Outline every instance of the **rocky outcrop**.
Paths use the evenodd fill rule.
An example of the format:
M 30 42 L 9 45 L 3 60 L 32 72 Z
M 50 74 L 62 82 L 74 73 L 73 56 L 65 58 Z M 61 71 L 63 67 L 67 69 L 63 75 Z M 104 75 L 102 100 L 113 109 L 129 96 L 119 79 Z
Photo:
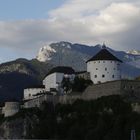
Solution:
M 33 137 L 29 135 L 31 134 L 31 132 L 34 127 L 38 122 L 38 118 L 34 113 L 32 116 L 27 116 L 23 117 L 23 116 L 15 118 L 17 117 L 13 116 L 14 117 L 4 119 L 0 125 L 0 139 L 24 139 L 29 137 Z

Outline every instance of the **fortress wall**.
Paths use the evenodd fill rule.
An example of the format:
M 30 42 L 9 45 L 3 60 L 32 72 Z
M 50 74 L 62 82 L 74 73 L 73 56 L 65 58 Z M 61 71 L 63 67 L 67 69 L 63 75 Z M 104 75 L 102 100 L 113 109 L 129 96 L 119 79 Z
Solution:
M 140 81 L 132 81 L 126 80 L 123 80 L 119 81 L 115 81 L 98 84 L 87 87 L 87 88 L 84 92 L 80 94 L 81 93 L 72 92 L 71 94 L 63 95 L 46 95 L 48 94 L 39 97 L 35 99 L 31 100 L 27 102 L 25 102 L 24 107 L 27 108 L 36 107 L 40 107 L 40 106 L 44 101 L 48 102 L 52 102 L 55 105 L 59 103 L 65 104 L 72 103 L 77 99 L 81 99 L 86 100 L 96 99 L 102 96 L 117 95 L 127 95 L 129 98 L 131 94 L 131 100 L 133 96 L 133 98 L 136 99 L 140 100 Z
M 58 97 L 53 95 L 49 95 L 45 94 L 45 95 L 40 96 L 36 98 L 25 102 L 24 104 L 24 108 L 31 108 L 36 107 L 40 107 L 41 105 L 44 101 L 49 102 L 56 104 L 58 103 Z
M 121 83 L 121 90 L 123 95 L 128 95 L 126 96 L 130 97 L 131 100 L 133 100 L 133 99 L 138 101 L 139 99 L 140 101 L 140 81 L 128 80 L 122 80 Z
M 73 92 L 73 94 L 71 95 L 68 94 L 68 95 L 59 96 L 58 99 L 58 103 L 67 104 L 69 103 L 70 104 L 74 102 L 74 101 L 78 99 L 82 99 L 82 96 L 79 94 Z
M 5 102 L 5 106 L 4 106 L 2 111 L 5 117 L 13 116 L 15 114 L 19 111 L 19 102 Z
M 115 95 L 121 94 L 121 81 L 115 81 L 111 82 L 108 82 L 100 84 L 93 85 L 88 87 L 87 88 L 83 93 L 83 94 L 82 98 L 86 100 L 95 99 L 96 99 L 102 96 Z

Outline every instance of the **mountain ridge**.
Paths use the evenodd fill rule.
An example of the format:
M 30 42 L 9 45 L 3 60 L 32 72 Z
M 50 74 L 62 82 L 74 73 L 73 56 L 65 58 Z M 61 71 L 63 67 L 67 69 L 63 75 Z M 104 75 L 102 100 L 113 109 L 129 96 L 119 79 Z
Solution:
M 51 43 L 49 46 L 49 51 L 51 47 L 53 49 L 53 53 L 49 52 L 49 57 L 48 61 L 46 58 L 44 62 L 49 63 L 51 63 L 56 66 L 60 65 L 69 66 L 73 67 L 76 71 L 85 71 L 86 69 L 86 61 L 96 54 L 96 53 L 102 49 L 102 45 L 99 44 L 94 46 L 90 46 L 76 43 L 73 44 L 69 42 L 60 41 L 62 42 L 55 43 Z M 114 55 L 120 59 L 124 62 L 124 65 L 122 65 L 123 78 L 130 77 L 132 78 L 140 75 L 140 55 L 132 54 L 122 51 L 117 51 L 112 49 L 108 47 L 105 48 L 108 50 Z M 43 56 L 44 58 L 47 52 L 48 54 L 48 50 L 44 48 L 42 49 L 44 50 L 42 55 L 45 55 Z M 37 56 L 37 60 L 39 56 L 41 58 L 40 54 L 38 54 Z M 126 69 L 127 66 L 127 71 Z
M 85 71 L 86 69 L 86 61 L 94 55 L 99 51 L 101 50 L 102 46 L 98 44 L 92 48 L 93 47 L 76 43 L 75 44 L 64 42 L 61 42 L 57 43 L 52 43 L 51 45 L 52 49 L 49 47 L 46 48 L 49 49 L 50 53 L 48 56 L 52 58 L 44 62 L 41 62 L 36 59 L 29 60 L 21 58 L 8 62 L 0 64 L 0 99 L 3 100 L 12 99 L 16 99 L 20 100 L 22 98 L 23 94 L 23 89 L 29 86 L 31 86 L 37 84 L 43 84 L 41 83 L 44 77 L 53 67 L 58 66 L 68 66 L 72 67 L 77 71 Z M 125 62 L 122 66 L 122 71 L 123 77 L 121 78 L 127 79 L 127 78 L 131 79 L 132 78 L 139 77 L 140 75 L 140 55 L 127 54 L 126 52 L 120 51 L 116 51 L 107 47 L 107 49 L 117 57 L 119 58 Z

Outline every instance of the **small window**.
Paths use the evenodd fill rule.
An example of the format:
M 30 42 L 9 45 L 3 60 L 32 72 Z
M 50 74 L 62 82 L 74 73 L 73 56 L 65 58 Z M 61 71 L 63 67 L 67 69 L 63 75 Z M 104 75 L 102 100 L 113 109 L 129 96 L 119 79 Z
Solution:
M 95 78 L 97 78 L 97 75 L 94 75 Z
M 32 94 L 29 94 L 29 98 L 31 95 Z
M 98 70 L 98 68 L 95 69 Z
M 100 63 L 100 61 L 97 62 Z
M 126 89 L 126 86 L 124 84 L 123 89 Z
M 103 74 L 102 77 L 103 78 L 106 76 Z
M 112 79 L 113 78 L 116 76 L 112 75 Z
M 115 68 L 114 69 L 115 71 Z
M 105 68 L 105 71 L 107 71 L 107 68 Z
M 105 63 L 105 61 L 102 62 Z
M 111 62 L 112 64 L 112 61 Z

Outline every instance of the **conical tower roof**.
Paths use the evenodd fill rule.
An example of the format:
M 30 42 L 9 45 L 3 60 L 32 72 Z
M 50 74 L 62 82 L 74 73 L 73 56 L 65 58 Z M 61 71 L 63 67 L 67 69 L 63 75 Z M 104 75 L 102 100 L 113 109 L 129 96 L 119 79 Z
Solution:
M 92 61 L 103 60 L 107 60 L 118 61 L 122 63 L 123 62 L 119 59 L 106 49 L 105 45 L 103 45 L 101 50 L 94 56 L 87 61 L 87 62 Z

